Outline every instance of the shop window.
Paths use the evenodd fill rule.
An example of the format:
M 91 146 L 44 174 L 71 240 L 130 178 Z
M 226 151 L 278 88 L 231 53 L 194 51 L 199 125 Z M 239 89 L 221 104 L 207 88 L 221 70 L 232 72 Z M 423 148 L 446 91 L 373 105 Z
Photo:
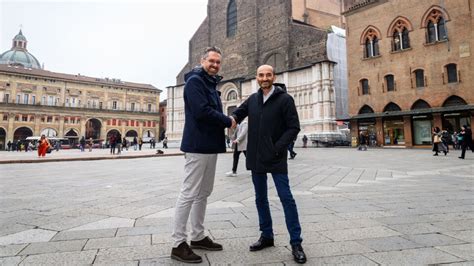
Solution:
M 405 144 L 404 131 L 404 124 L 402 119 L 394 119 L 392 120 L 386 120 L 383 125 L 384 127 L 384 144 L 387 145 L 403 145 Z

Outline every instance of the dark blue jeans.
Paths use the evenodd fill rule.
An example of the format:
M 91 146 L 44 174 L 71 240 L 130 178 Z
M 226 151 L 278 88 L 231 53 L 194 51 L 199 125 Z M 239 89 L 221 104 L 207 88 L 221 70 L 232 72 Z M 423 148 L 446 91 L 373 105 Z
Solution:
M 290 235 L 290 244 L 293 245 L 302 243 L 301 232 L 301 228 L 298 216 L 297 207 L 289 186 L 289 180 L 287 174 L 272 173 L 273 178 L 277 192 L 284 209 L 286 225 Z M 255 190 L 256 199 L 256 203 L 259 219 L 259 226 L 263 237 L 268 238 L 273 238 L 272 220 L 269 205 L 268 198 L 267 175 L 266 173 L 256 173 L 252 171 L 252 178 Z

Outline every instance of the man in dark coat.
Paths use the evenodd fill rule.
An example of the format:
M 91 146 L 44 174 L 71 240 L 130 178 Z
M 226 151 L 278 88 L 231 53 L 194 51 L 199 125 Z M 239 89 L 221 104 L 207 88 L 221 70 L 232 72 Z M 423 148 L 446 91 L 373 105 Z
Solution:
M 267 247 L 274 246 L 272 223 L 268 199 L 267 184 L 267 173 L 271 173 L 280 199 L 284 209 L 286 225 L 290 235 L 290 242 L 294 259 L 297 263 L 306 263 L 306 257 L 302 247 L 301 229 L 296 204 L 290 189 L 288 176 L 287 155 L 287 147 L 296 138 L 300 128 L 298 114 L 292 97 L 287 93 L 284 84 L 273 84 L 276 78 L 272 65 L 262 65 L 257 70 L 256 79 L 261 88 L 253 94 L 234 111 L 233 115 L 238 124 L 248 115 L 248 136 L 246 166 L 252 173 L 252 180 L 254 184 L 261 236 L 258 241 L 250 246 L 250 251 L 257 251 Z
M 225 135 L 224 128 L 236 126 L 234 118 L 225 116 L 223 110 L 219 92 L 217 90 L 217 85 L 221 78 L 217 74 L 220 68 L 221 60 L 221 51 L 215 47 L 208 47 L 201 58 L 201 65 L 185 75 L 184 99 L 185 115 L 185 122 L 181 147 L 181 151 L 185 152 L 185 176 L 175 210 L 174 227 L 172 236 L 173 244 L 171 258 L 188 263 L 202 263 L 202 258 L 194 253 L 191 248 L 204 249 L 214 251 L 223 250 L 222 245 L 214 242 L 205 235 L 204 222 L 207 200 L 213 189 L 216 168 L 217 154 L 226 152 Z M 186 225 L 189 217 L 191 224 L 191 245 L 186 244 L 187 234 Z
M 474 154 L 474 145 L 472 139 L 472 132 L 468 125 L 463 125 L 460 133 L 458 133 L 462 136 L 461 149 L 462 149 L 461 156 L 457 158 L 464 159 L 465 157 L 465 153 L 467 149 L 471 149 L 471 150 Z

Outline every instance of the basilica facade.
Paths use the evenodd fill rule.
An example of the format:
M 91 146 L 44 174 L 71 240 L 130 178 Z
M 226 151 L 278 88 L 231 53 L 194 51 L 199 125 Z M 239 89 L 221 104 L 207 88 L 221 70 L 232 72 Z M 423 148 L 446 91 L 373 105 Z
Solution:
M 199 64 L 201 53 L 208 46 L 219 46 L 223 52 L 223 62 L 220 74 L 224 77 L 218 86 L 220 90 L 225 114 L 229 114 L 250 95 L 258 90 L 258 85 L 255 79 L 256 70 L 259 65 L 268 64 L 273 66 L 277 75 L 277 82 L 286 84 L 288 93 L 294 98 L 300 119 L 302 130 L 298 139 L 307 134 L 311 139 L 328 140 L 340 137 L 341 133 L 335 118 L 347 116 L 347 90 L 345 40 L 343 27 L 344 23 L 339 13 L 343 7 L 343 1 L 326 0 L 322 1 L 281 0 L 265 1 L 233 0 L 209 0 L 207 16 L 189 42 L 189 60 L 177 76 L 176 85 L 168 86 L 167 115 L 167 135 L 170 140 L 181 140 L 184 123 L 184 103 L 183 98 L 184 74 Z
M 27 40 L 21 31 L 14 37 L 11 50 L 0 54 L 0 147 L 5 149 L 5 144 L 10 141 L 24 140 L 28 137 L 44 135 L 63 139 L 72 146 L 82 137 L 93 139 L 95 143 L 103 143 L 112 135 L 133 139 L 134 137 L 141 138 L 145 141 L 158 137 L 160 122 L 159 114 L 160 90 L 151 85 L 121 81 L 120 79 L 100 78 L 51 72 L 43 69 L 36 58 L 27 49 Z

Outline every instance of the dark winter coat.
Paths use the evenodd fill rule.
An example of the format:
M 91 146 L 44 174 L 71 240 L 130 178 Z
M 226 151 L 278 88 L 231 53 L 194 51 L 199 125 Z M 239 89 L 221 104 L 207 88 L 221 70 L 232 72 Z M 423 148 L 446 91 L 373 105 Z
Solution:
M 235 110 L 233 114 L 239 124 L 248 115 L 248 137 L 246 163 L 247 169 L 259 173 L 288 173 L 287 158 L 287 147 L 297 136 L 300 129 L 300 125 L 297 111 L 292 97 L 286 93 L 285 85 L 281 84 L 274 84 L 275 89 L 272 95 L 263 104 L 263 93 L 260 88 L 257 92 L 253 94 Z
M 224 129 L 231 126 L 232 120 L 223 113 L 222 105 L 220 97 L 220 92 L 217 91 L 217 85 L 221 78 L 208 75 L 200 66 L 185 75 L 184 99 L 185 107 L 185 122 L 181 146 L 181 151 L 185 152 L 209 154 L 226 152 L 225 134 Z

